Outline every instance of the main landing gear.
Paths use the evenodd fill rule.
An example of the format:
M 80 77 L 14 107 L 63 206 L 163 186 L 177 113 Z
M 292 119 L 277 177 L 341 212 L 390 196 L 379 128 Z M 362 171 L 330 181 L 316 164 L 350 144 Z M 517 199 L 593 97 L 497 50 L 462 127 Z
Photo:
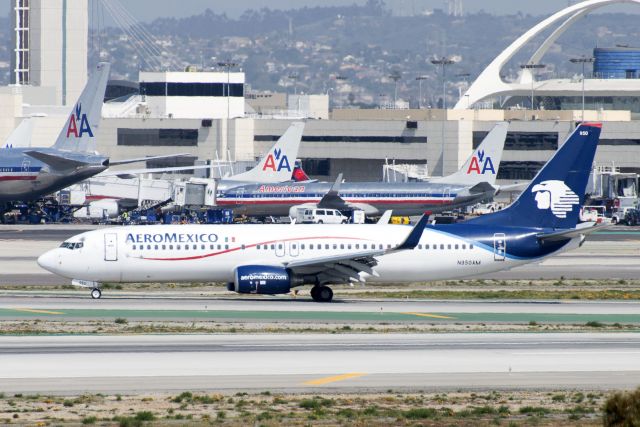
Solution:
M 91 297 L 94 299 L 100 299 L 101 297 L 101 290 L 98 288 L 93 288 L 91 292 Z
M 333 297 L 333 291 L 327 286 L 322 285 L 320 286 L 314 286 L 311 290 L 311 295 L 314 301 L 319 302 L 331 302 Z

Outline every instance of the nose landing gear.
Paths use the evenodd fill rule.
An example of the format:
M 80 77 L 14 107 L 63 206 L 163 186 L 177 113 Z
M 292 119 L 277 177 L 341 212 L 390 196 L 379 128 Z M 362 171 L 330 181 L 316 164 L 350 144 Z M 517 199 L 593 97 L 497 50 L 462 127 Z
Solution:
M 331 302 L 333 297 L 333 291 L 327 286 L 322 285 L 318 286 L 314 286 L 311 290 L 311 295 L 314 301 L 319 302 Z

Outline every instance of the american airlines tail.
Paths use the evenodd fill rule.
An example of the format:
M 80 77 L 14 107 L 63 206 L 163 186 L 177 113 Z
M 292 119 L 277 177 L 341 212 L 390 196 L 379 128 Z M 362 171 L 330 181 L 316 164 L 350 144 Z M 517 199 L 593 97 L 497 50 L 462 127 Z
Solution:
M 34 118 L 30 117 L 25 117 L 20 123 L 12 132 L 4 143 L 3 148 L 27 148 L 31 146 L 32 135 L 33 131 Z
M 53 147 L 59 150 L 74 152 L 90 152 L 95 151 L 95 136 L 100 124 L 102 107 L 110 69 L 110 63 L 99 63 L 90 77 L 76 104 L 61 131 Z
M 466 224 L 479 224 L 491 226 L 500 225 L 562 229 L 574 229 L 578 223 L 580 206 L 584 201 L 587 182 L 590 173 L 601 131 L 601 123 L 584 123 L 579 125 L 562 146 L 538 173 L 526 189 L 515 202 L 505 209 L 497 212 L 467 221 Z
M 225 181 L 250 182 L 267 183 L 278 183 L 291 180 L 305 124 L 304 122 L 293 122 L 287 130 L 270 150 L 254 168 L 246 172 L 229 177 L 224 178 Z
M 496 179 L 501 160 L 507 133 L 508 126 L 508 122 L 498 122 L 459 170 L 453 174 L 443 177 L 429 180 L 429 182 L 438 183 L 453 183 L 458 184 L 473 185 L 481 183 L 495 184 Z

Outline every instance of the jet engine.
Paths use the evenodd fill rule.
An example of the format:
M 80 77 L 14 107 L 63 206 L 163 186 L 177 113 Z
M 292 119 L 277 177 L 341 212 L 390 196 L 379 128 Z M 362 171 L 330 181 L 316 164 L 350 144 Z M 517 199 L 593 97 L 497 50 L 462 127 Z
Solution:
M 234 282 L 228 284 L 228 290 L 240 293 L 267 294 L 273 295 L 276 294 L 285 294 L 290 292 L 292 285 L 293 278 L 291 273 L 286 269 L 282 267 L 272 266 L 248 265 L 235 268 Z

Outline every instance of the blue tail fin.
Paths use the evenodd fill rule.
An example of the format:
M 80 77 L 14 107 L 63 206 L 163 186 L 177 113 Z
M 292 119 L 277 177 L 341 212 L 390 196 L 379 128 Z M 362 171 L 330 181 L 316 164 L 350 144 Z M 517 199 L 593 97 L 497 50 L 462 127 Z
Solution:
M 581 123 L 555 154 L 538 173 L 526 189 L 513 204 L 501 211 L 474 219 L 468 222 L 476 224 L 515 226 L 566 229 L 574 228 L 578 222 L 580 205 L 584 202 L 585 192 L 588 179 L 592 166 L 601 130 L 601 123 Z

